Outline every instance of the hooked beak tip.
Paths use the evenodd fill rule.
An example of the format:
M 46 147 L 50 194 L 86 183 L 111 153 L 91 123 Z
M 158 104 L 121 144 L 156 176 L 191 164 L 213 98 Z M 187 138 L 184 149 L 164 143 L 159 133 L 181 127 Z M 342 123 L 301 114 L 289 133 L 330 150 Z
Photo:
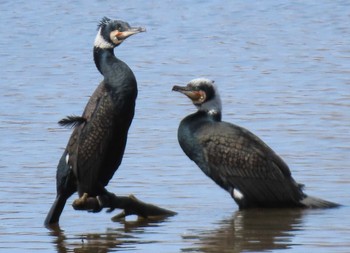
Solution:
M 139 27 L 138 30 L 140 32 L 146 32 L 147 31 L 145 27 Z
M 180 91 L 181 89 L 181 87 L 176 85 L 174 85 L 172 89 L 172 91 Z

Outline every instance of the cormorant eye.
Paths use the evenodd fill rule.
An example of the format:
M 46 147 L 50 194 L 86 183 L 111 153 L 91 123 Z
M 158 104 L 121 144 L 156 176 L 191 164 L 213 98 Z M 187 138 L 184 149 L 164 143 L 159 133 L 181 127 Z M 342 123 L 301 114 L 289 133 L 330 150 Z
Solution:
M 199 91 L 201 89 L 197 86 L 193 86 L 191 87 L 193 91 Z
M 122 28 L 120 24 L 117 24 L 116 29 L 116 30 L 121 31 Z

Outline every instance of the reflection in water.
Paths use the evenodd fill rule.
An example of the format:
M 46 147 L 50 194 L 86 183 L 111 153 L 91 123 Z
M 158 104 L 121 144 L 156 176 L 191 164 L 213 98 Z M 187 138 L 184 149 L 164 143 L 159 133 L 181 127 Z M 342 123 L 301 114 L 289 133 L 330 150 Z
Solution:
M 139 219 L 135 221 L 120 221 L 120 223 L 124 225 L 124 228 L 111 229 L 107 229 L 105 233 L 90 233 L 67 236 L 58 224 L 52 225 L 49 227 L 50 231 L 49 234 L 54 238 L 53 243 L 58 253 L 73 252 L 98 252 L 100 253 L 109 252 L 113 249 L 122 248 L 131 250 L 139 243 L 153 243 L 156 241 L 140 241 L 136 235 L 144 233 L 145 227 L 156 227 L 167 218 L 163 218 L 161 219 Z
M 89 234 L 79 235 L 74 238 L 68 238 L 62 230 L 54 231 L 50 234 L 56 238 L 53 242 L 56 246 L 57 252 L 63 253 L 72 251 L 77 252 L 108 252 L 110 249 L 115 248 L 122 244 L 122 234 L 115 231 L 111 231 L 111 232 L 107 230 L 105 234 Z
M 249 210 L 237 211 L 232 218 L 224 220 L 220 222 L 220 227 L 212 231 L 207 231 L 201 234 L 197 237 L 191 237 L 200 240 L 194 245 L 198 245 L 198 249 L 187 249 L 183 251 L 217 252 L 231 252 L 254 251 L 263 251 L 275 249 L 289 249 L 292 245 L 292 238 L 294 235 L 294 231 L 301 229 L 302 216 L 305 210 L 297 209 L 274 209 L 270 210 L 256 209 Z

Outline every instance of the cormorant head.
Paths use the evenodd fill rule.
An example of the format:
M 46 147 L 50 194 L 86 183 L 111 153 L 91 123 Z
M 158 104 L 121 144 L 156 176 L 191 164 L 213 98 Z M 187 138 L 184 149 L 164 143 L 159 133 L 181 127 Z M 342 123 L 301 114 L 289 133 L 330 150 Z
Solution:
M 199 78 L 191 80 L 186 86 L 179 86 L 175 85 L 172 90 L 177 91 L 185 95 L 191 99 L 193 103 L 199 110 L 204 111 L 212 115 L 217 115 L 221 117 L 221 111 L 222 109 L 220 96 L 214 83 L 214 81 L 204 78 Z
M 98 33 L 95 40 L 94 46 L 98 48 L 111 49 L 119 45 L 127 38 L 132 35 L 136 34 L 140 32 L 146 32 L 145 28 L 139 27 L 132 27 L 126 22 L 119 20 L 114 20 L 104 17 L 100 22 L 98 26 Z

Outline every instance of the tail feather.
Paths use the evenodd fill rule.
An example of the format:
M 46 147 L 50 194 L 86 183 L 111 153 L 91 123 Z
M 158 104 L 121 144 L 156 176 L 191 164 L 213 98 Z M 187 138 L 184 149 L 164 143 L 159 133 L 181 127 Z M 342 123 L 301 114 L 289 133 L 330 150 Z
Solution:
M 60 216 L 64 208 L 64 207 L 67 200 L 66 196 L 58 195 L 52 206 L 49 211 L 45 220 L 44 225 L 47 226 L 53 224 L 58 223 Z
M 318 198 L 310 196 L 307 196 L 301 200 L 300 203 L 306 207 L 309 208 L 333 208 L 338 207 L 341 205 L 336 203 L 328 201 Z

